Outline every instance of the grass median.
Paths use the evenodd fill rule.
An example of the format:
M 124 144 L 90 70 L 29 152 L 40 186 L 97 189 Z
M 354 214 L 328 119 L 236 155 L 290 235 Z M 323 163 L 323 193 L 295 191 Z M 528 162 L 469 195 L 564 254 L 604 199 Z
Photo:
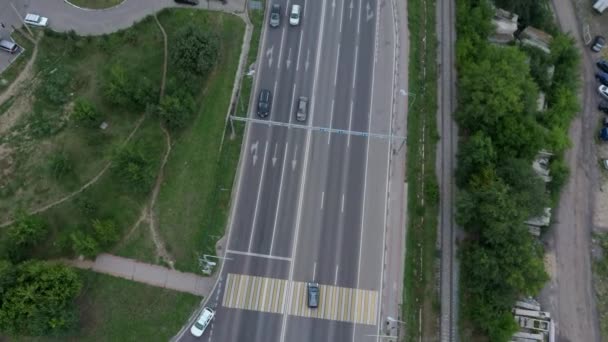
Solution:
M 435 273 L 437 262 L 436 248 L 438 208 L 438 189 L 435 168 L 437 133 L 436 123 L 437 103 L 436 92 L 437 86 L 435 16 L 435 0 L 408 0 L 408 22 L 410 35 L 409 82 L 411 92 L 415 94 L 408 111 L 408 133 L 406 178 L 408 183 L 408 213 L 405 270 L 404 275 L 404 304 L 402 314 L 406 323 L 405 341 L 438 340 L 437 322 L 439 309 L 438 296 L 435 284 Z

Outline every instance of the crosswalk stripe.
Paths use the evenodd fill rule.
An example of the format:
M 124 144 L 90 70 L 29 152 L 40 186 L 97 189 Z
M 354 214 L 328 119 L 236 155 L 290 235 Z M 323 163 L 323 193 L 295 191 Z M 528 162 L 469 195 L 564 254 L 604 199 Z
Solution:
M 223 295 L 222 302 L 225 307 L 227 302 L 228 301 L 232 294 L 232 293 L 230 290 L 230 288 L 232 284 L 232 280 L 233 280 L 230 274 L 227 277 L 226 282 L 226 286 Z

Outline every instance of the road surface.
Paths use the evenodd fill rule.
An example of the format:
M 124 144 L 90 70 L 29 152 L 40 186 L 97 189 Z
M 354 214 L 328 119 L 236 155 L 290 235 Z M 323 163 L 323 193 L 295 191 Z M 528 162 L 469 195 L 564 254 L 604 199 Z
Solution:
M 383 287 L 384 241 L 388 208 L 389 164 L 393 148 L 402 144 L 391 140 L 278 126 L 271 122 L 294 123 L 298 96 L 310 98 L 309 116 L 306 125 L 352 131 L 390 134 L 393 130 L 391 118 L 394 107 L 395 44 L 397 33 L 394 26 L 395 8 L 391 0 L 279 0 L 282 12 L 280 28 L 265 28 L 258 58 L 254 96 L 262 89 L 269 89 L 274 97 L 268 125 L 249 123 L 242 153 L 226 253 L 229 260 L 223 264 L 220 280 L 206 305 L 216 308 L 217 316 L 201 340 L 213 341 L 369 341 L 379 334 L 384 321 L 380 310 Z M 305 282 L 314 281 L 321 285 L 320 307 L 315 310 L 307 309 L 305 301 Z M 303 6 L 301 25 L 294 27 L 287 25 L 287 12 L 293 3 Z M 180 341 L 195 340 L 186 329 L 177 336 Z M 253 100 L 249 117 L 254 118 L 257 101 Z M 403 201 L 396 201 L 400 216 L 404 208 Z M 398 181 L 396 190 L 404 185 Z

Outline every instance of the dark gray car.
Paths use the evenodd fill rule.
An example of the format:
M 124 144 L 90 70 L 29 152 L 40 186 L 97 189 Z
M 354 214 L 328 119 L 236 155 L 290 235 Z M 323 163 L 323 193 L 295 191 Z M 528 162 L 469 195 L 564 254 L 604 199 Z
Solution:
M 258 100 L 257 115 L 262 118 L 263 118 L 267 117 L 270 113 L 272 100 L 272 96 L 270 91 L 266 89 L 262 89 L 259 94 Z
M 296 120 L 302 122 L 306 121 L 307 117 L 308 98 L 306 97 L 299 97 L 298 105 L 298 109 L 296 115 Z
M 319 291 L 320 293 L 319 285 L 318 283 L 314 283 L 310 282 L 308 283 L 307 284 L 307 297 L 308 307 L 312 308 L 316 308 L 318 307 L 319 297 Z
M 595 52 L 599 52 L 603 49 L 605 45 L 605 41 L 604 37 L 600 36 L 596 36 L 592 44 L 591 49 L 591 50 Z
M 280 14 L 281 8 L 279 4 L 273 4 L 271 8 L 270 18 L 269 21 L 269 25 L 272 27 L 278 27 L 280 24 Z

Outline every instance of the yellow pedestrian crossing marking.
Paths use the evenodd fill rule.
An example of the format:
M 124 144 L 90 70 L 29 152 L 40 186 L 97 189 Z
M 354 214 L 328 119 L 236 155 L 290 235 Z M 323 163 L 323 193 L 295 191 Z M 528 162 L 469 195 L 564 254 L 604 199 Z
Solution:
M 318 308 L 312 309 L 308 307 L 307 298 L 307 284 L 303 282 L 291 282 L 291 288 L 287 280 L 272 278 L 233 274 L 228 274 L 222 301 L 223 307 L 282 314 L 287 308 L 290 315 L 373 325 L 377 324 L 378 291 L 357 289 L 325 285 L 320 285 L 319 302 Z M 286 307 L 289 300 L 291 296 L 291 308 Z

